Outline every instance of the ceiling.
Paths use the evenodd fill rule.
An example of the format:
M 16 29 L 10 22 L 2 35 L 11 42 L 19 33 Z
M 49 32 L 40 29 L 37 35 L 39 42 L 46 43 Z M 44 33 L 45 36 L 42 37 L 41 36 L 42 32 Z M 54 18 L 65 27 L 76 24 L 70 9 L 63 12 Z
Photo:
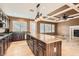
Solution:
M 7 15 L 12 16 L 21 17 L 26 18 L 35 19 L 36 14 L 37 12 L 36 11 L 36 7 L 37 3 L 0 3 L 0 7 Z M 59 8 L 64 5 L 66 4 L 60 3 L 41 3 L 40 6 L 40 13 L 41 11 L 43 15 L 46 15 L 55 10 Z M 34 10 L 34 12 L 31 12 L 30 9 Z

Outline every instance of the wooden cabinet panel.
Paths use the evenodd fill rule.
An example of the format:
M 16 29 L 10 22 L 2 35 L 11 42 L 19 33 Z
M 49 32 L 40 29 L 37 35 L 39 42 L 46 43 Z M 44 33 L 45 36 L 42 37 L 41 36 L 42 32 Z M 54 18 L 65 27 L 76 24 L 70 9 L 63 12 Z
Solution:
M 11 41 L 18 41 L 26 39 L 25 38 L 25 33 L 23 32 L 24 33 L 20 32 L 14 32 L 13 35 L 13 40 Z
M 33 52 L 36 56 L 38 52 L 37 51 L 38 47 L 37 49 L 37 40 L 34 39 L 33 42 L 34 46 L 33 44 L 34 50 Z
M 0 56 L 1 54 L 2 51 L 1 50 L 1 45 L 0 48 Z
M 3 54 L 3 44 L 1 39 L 0 41 L 0 56 L 4 55 Z
M 0 55 L 4 55 L 5 54 L 7 49 L 10 45 L 10 41 L 12 40 L 9 40 L 13 38 L 11 38 L 12 34 L 8 36 L 7 36 L 4 38 L 0 40 Z
M 36 55 L 40 56 L 44 56 L 45 54 L 45 50 L 42 48 L 44 47 L 38 46 L 38 51 L 37 52 L 38 54 Z
M 42 41 L 37 39 L 30 35 L 27 35 L 27 41 L 28 45 L 32 51 L 36 56 L 61 56 L 61 41 L 55 42 L 48 44 L 47 44 Z
M 45 44 L 37 39 L 34 38 L 34 37 L 27 35 L 27 42 L 31 50 L 36 56 L 40 56 L 45 55 L 45 47 L 44 49 L 45 45 Z

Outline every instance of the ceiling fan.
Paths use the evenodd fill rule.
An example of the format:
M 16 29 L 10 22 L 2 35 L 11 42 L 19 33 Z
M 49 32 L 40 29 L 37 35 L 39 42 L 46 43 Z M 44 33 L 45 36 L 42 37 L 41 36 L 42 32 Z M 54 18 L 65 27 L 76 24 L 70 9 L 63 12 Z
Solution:
M 44 18 L 48 18 L 48 16 L 44 16 L 40 11 L 41 10 L 38 10 L 40 6 L 40 4 L 38 4 L 36 5 L 37 11 L 37 13 L 35 19 L 40 17 L 41 16 Z
M 47 15 L 46 16 L 42 14 L 43 13 L 39 11 L 41 10 L 38 9 L 40 9 L 40 5 L 42 4 L 39 3 L 36 5 L 37 13 L 35 17 L 35 19 L 39 18 L 41 16 L 45 19 L 51 20 L 55 20 Z M 30 9 L 31 12 L 34 12 L 34 9 Z
M 59 18 L 59 20 L 66 20 L 70 18 L 73 18 L 79 16 L 79 13 L 78 15 L 70 16 L 66 14 L 63 14 L 63 15 L 59 17 L 57 16 L 54 17 Z
M 37 13 L 35 19 L 39 18 L 42 14 L 40 14 L 40 12 L 38 10 L 40 6 L 40 4 L 38 4 L 36 5 L 37 11 Z

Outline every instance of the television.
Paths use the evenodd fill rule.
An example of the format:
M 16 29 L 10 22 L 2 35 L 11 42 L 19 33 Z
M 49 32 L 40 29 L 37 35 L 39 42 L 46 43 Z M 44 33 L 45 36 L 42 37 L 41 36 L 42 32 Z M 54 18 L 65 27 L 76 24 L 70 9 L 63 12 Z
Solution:
M 74 30 L 74 35 L 75 37 L 79 37 L 79 30 Z

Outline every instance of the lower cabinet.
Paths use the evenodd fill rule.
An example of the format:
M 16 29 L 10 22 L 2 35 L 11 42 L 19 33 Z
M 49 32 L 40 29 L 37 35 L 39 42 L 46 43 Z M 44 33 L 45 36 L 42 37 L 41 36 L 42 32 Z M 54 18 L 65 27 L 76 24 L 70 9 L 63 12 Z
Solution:
M 1 39 L 0 41 L 0 56 L 4 55 L 3 54 L 3 43 Z
M 0 40 L 0 56 L 3 56 L 6 52 L 7 48 L 9 47 L 11 42 L 10 42 L 12 38 L 11 39 L 12 35 L 12 34 L 8 36 L 7 36 Z
M 33 50 L 34 48 L 33 53 L 37 56 L 38 55 L 38 51 L 37 44 L 37 40 L 34 39 L 33 42 L 34 45 L 32 46 L 34 47 Z
M 62 44 L 61 43 L 63 42 L 59 41 L 55 42 L 48 44 L 47 44 L 44 42 L 38 39 L 37 39 L 30 35 L 27 35 L 27 41 L 28 45 L 33 53 L 34 53 L 35 56 L 61 56 L 61 46 Z
M 40 42 L 37 38 L 36 40 L 34 37 L 27 35 L 27 42 L 29 47 L 34 54 L 34 55 L 39 56 L 44 56 L 45 54 L 45 48 L 44 47 L 46 46 L 40 44 L 44 42 Z
M 0 56 L 1 54 L 1 45 L 0 47 Z
M 25 32 L 15 32 L 13 33 L 13 37 L 12 41 L 20 41 L 25 39 Z
M 46 44 L 43 42 L 39 40 L 38 41 L 38 53 L 37 51 L 39 57 L 40 56 L 45 56 L 46 52 Z
M 37 52 L 38 54 L 36 55 L 40 56 L 44 56 L 44 49 L 40 46 L 38 46 L 38 51 Z

